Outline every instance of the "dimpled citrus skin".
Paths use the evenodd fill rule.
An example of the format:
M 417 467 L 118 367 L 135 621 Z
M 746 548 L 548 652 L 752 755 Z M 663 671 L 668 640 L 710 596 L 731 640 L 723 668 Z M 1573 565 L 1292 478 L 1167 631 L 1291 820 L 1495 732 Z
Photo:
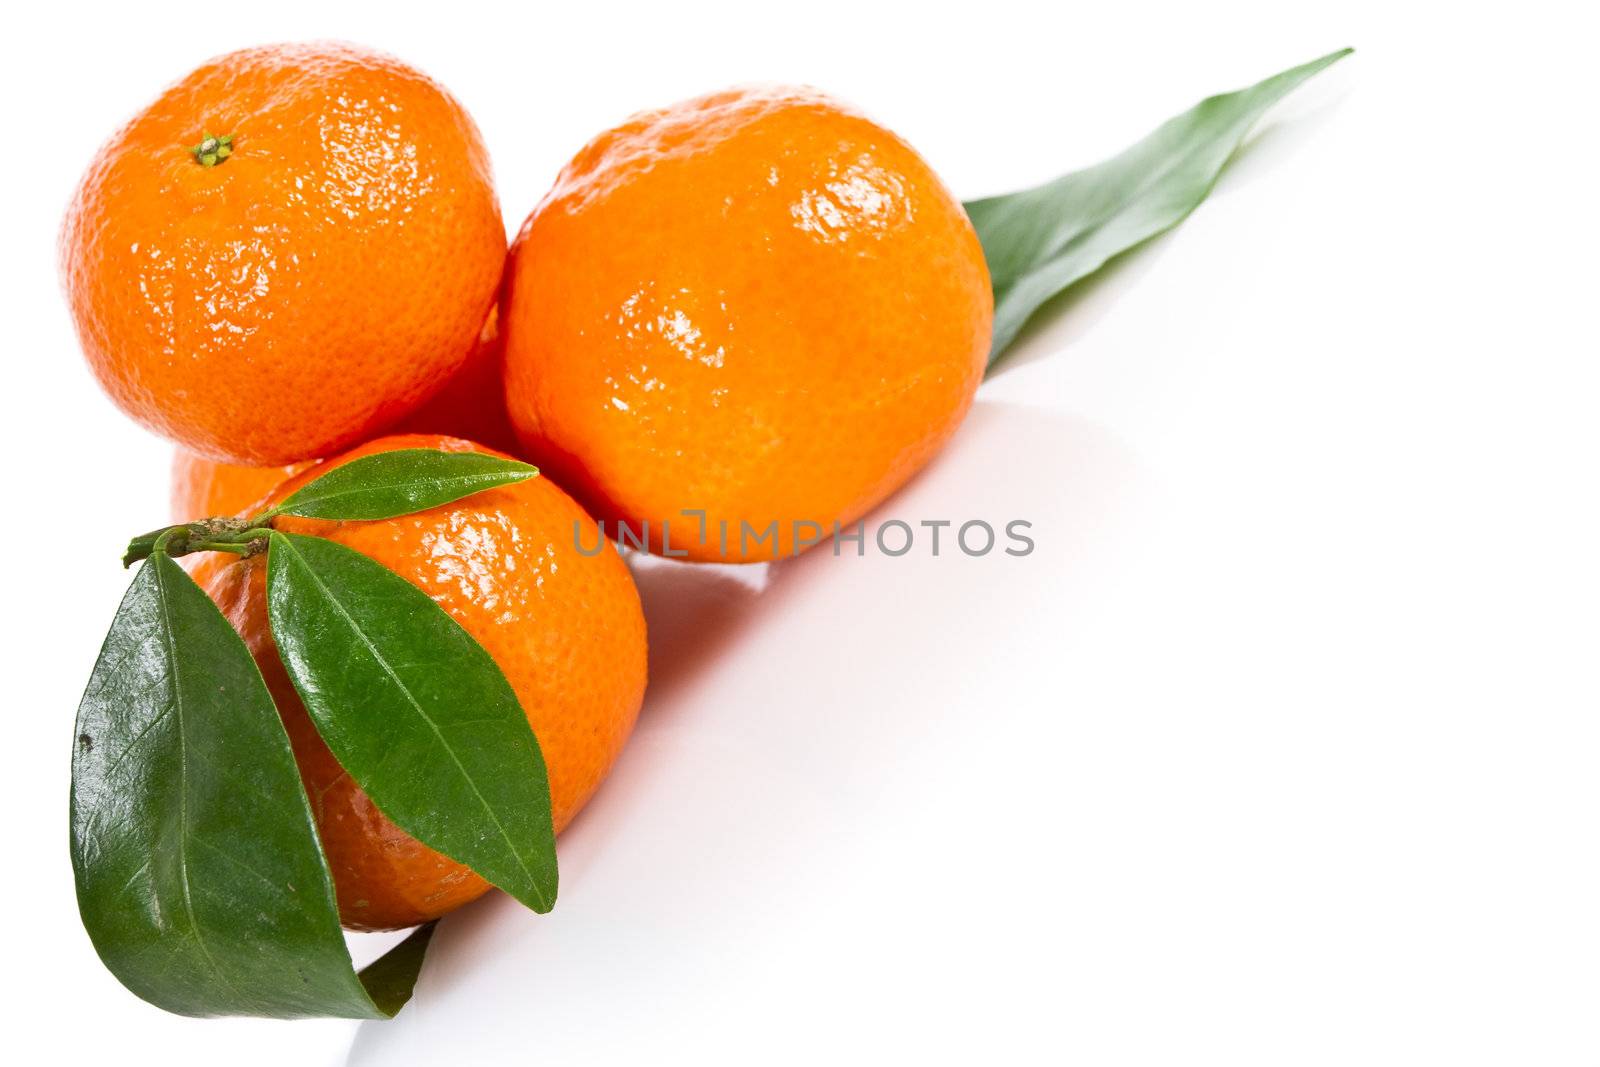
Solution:
M 823 95 L 807 89 L 771 88 L 723 92 L 636 117 L 593 140 L 571 161 L 514 241 L 502 301 L 508 404 L 524 449 L 603 519 L 651 523 L 652 547 L 660 551 L 660 522 L 671 519 L 671 548 L 702 560 L 759 560 L 792 551 L 795 521 L 849 525 L 910 478 L 954 433 L 980 380 L 990 344 L 992 294 L 982 251 L 962 208 L 918 155 L 898 137 Z M 776 520 L 779 540 L 741 550 L 740 522 L 759 533 Z M 683 509 L 705 509 L 710 524 L 705 542 Z M 731 544 L 723 552 L 717 522 L 728 521 Z
M 633 727 L 646 682 L 646 634 L 639 598 L 628 570 L 611 547 L 587 557 L 574 546 L 575 522 L 586 546 L 594 547 L 599 532 L 584 510 L 543 476 L 417 514 L 386 521 L 340 523 L 280 517 L 275 525 L 287 531 L 325 536 L 376 559 L 429 594 L 484 646 L 505 673 L 529 719 L 547 764 L 555 829 L 563 829 L 599 786 Z M 422 845 L 388 821 L 337 764 L 312 725 L 275 651 L 265 611 L 265 557 L 232 562 L 218 554 L 197 574 L 256 657 L 286 725 L 331 867 L 343 922 L 356 929 L 399 928 L 432 919 L 486 892 L 487 883 L 466 868 Z M 286 482 L 272 497 L 279 500 L 317 473 L 362 455 L 399 448 L 492 451 L 468 442 L 432 435 L 398 435 L 373 441 Z
M 208 458 L 249 465 L 278 465 L 331 454 L 381 430 L 421 405 L 466 360 L 495 293 L 505 251 L 504 231 L 481 138 L 465 111 L 438 84 L 393 58 L 342 44 L 301 44 L 254 48 L 218 57 L 173 86 L 114 135 L 96 154 L 68 209 L 60 245 L 64 285 L 82 348 L 96 377 L 121 408 L 149 428 Z M 231 136 L 231 155 L 210 167 L 189 152 L 206 134 Z
M 465 438 L 506 452 L 517 447 L 505 408 L 502 381 L 502 349 L 496 326 L 496 312 L 491 309 L 472 354 L 438 394 L 396 427 L 396 432 L 432 433 Z M 238 515 L 259 510 L 264 497 L 287 478 L 314 464 L 310 461 L 275 467 L 242 466 L 205 459 L 179 448 L 174 456 L 170 493 L 172 521 L 186 522 L 201 518 Z M 202 557 L 183 557 L 185 563 Z

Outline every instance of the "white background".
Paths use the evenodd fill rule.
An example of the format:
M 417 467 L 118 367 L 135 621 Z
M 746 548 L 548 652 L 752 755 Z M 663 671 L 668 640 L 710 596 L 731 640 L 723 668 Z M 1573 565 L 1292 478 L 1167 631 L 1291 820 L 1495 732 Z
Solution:
M 533 5 L 211 3 L 179 9 L 53 4 L 7 15 L 3 88 L 5 547 L 4 996 L 7 1044 L 26 1061 L 244 1064 L 940 1062 L 1135 1064 L 1581 1064 L 1600 1057 L 1600 567 L 1597 563 L 1596 104 L 1591 35 L 1546 6 L 1233 4 L 839 5 Z M 100 140 L 163 85 L 212 54 L 265 40 L 341 36 L 396 52 L 444 81 L 476 116 L 494 156 L 507 225 L 514 229 L 573 150 L 630 111 L 751 79 L 813 82 L 857 103 L 919 147 L 960 196 L 1007 191 L 1110 155 L 1190 104 L 1350 43 L 1360 50 L 1281 105 L 1197 215 L 1071 298 L 1013 354 L 946 455 L 875 518 L 1031 519 L 1040 547 L 1030 558 L 808 558 L 777 567 L 641 574 L 652 627 L 653 683 L 638 731 L 603 793 L 562 841 L 562 904 L 545 918 L 493 897 L 443 923 L 412 1006 L 394 1023 L 183 1021 L 137 1002 L 100 967 L 75 917 L 66 813 L 72 711 L 126 578 L 115 562 L 122 539 L 164 518 L 169 447 L 125 421 L 95 389 L 77 352 L 55 282 L 54 232 L 73 183 Z

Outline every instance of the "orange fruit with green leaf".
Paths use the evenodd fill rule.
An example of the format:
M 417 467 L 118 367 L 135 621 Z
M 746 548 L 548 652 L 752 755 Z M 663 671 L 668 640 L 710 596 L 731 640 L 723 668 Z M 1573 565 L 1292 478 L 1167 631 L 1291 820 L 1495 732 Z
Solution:
M 105 964 L 138 996 L 179 1013 L 388 1018 L 409 998 L 435 918 L 496 885 L 540 913 L 556 902 L 555 837 L 593 795 L 632 729 L 645 689 L 647 635 L 630 573 L 588 512 L 694 560 L 742 561 L 786 555 L 860 519 L 914 475 L 954 434 L 983 375 L 1045 301 L 1192 211 L 1261 113 L 1348 49 L 1197 105 L 1114 158 L 1029 190 L 959 204 L 909 145 L 855 111 L 810 89 L 731 90 L 637 116 L 586 145 L 521 229 L 494 309 L 504 243 L 482 146 L 464 111 L 439 87 L 399 62 L 344 45 L 251 48 L 209 63 L 172 88 L 109 141 L 84 178 L 62 234 L 69 304 L 91 367 L 119 405 L 184 448 L 173 469 L 176 524 L 133 538 L 123 562 L 139 564 L 79 706 L 73 763 L 72 856 L 82 918 Z M 352 967 L 339 923 L 366 930 L 425 924 L 360 975 Z M 522 449 L 547 475 L 485 445 Z
M 600 538 L 592 518 L 548 478 L 543 476 L 486 491 L 437 508 L 386 520 L 337 522 L 288 516 L 276 520 L 280 530 L 330 539 L 374 559 L 424 591 L 486 649 L 508 679 L 538 739 L 549 777 L 552 822 L 557 833 L 569 824 L 604 779 L 632 728 L 643 698 L 646 676 L 646 637 L 639 597 L 627 569 L 609 543 L 594 552 Z M 266 561 L 261 555 L 237 561 L 215 554 L 195 573 L 249 646 L 285 721 L 333 874 L 343 922 L 360 929 L 396 928 L 433 919 L 487 891 L 489 883 L 463 865 L 421 844 L 391 821 L 341 767 L 313 725 L 279 657 L 266 610 Z M 393 435 L 367 443 L 281 484 L 263 503 L 268 508 L 314 478 L 359 458 L 401 449 L 494 453 L 469 442 L 432 435 Z

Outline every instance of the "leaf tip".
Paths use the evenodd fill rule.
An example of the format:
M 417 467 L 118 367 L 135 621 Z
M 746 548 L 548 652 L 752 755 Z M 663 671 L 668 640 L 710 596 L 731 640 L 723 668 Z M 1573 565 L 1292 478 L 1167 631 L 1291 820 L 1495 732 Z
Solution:
M 1354 53 L 1356 49 L 1352 46 L 1347 46 L 1329 53 L 1312 62 L 1313 65 L 1320 65 L 1325 67 L 1334 63 Z

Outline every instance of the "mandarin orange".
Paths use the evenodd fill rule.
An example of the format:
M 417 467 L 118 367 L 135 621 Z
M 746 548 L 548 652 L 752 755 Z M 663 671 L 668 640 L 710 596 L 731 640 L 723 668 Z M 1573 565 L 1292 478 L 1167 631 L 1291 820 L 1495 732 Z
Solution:
M 91 369 L 115 402 L 138 421 L 204 457 L 248 465 L 278 465 L 335 453 L 414 412 L 465 362 L 496 291 L 506 246 L 484 144 L 467 113 L 442 87 L 398 60 L 344 44 L 297 44 L 247 49 L 213 59 L 168 89 L 102 146 L 75 193 L 61 235 L 61 266 L 73 320 Z
M 530 721 L 548 767 L 554 825 L 561 831 L 597 789 L 634 726 L 646 681 L 646 634 L 638 593 L 626 567 L 612 547 L 591 553 L 600 535 L 593 520 L 549 479 L 539 477 L 420 513 L 386 521 L 341 523 L 281 517 L 274 522 L 281 529 L 327 537 L 374 558 L 424 590 L 481 643 L 503 670 Z M 211 594 L 254 654 L 284 720 L 308 792 L 346 926 L 361 929 L 395 928 L 428 921 L 482 894 L 489 886 L 471 870 L 427 848 L 390 822 L 343 771 L 314 728 L 278 657 L 265 612 L 265 557 L 232 560 L 217 554 L 201 570 Z M 394 435 L 371 442 L 327 462 L 323 470 L 366 454 L 402 448 L 490 451 L 469 442 L 432 435 Z M 284 483 L 270 498 L 281 499 L 315 474 L 308 471 Z
M 514 241 L 501 303 L 509 409 L 526 452 L 603 519 L 648 529 L 652 548 L 686 552 L 692 559 L 741 561 L 790 554 L 819 532 L 851 524 L 909 479 L 955 432 L 981 379 L 990 342 L 993 297 L 982 250 L 962 206 L 902 139 L 847 107 L 810 89 L 773 88 L 722 92 L 638 116 L 594 139 L 570 162 Z

